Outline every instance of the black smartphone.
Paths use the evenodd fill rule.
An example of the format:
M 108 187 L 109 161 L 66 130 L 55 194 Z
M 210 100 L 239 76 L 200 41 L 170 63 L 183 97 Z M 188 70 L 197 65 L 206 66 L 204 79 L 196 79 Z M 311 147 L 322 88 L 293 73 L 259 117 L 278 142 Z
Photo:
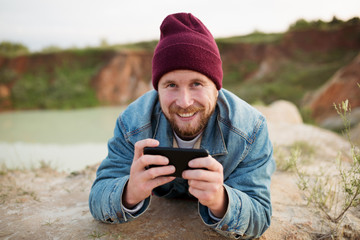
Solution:
M 179 148 L 157 147 L 145 147 L 144 150 L 144 154 L 155 155 L 159 155 L 167 157 L 169 160 L 169 165 L 171 165 L 175 166 L 176 170 L 174 174 L 173 174 L 169 176 L 182 177 L 182 172 L 185 170 L 190 169 L 189 165 L 188 167 L 188 162 L 193 159 L 197 158 L 206 157 L 209 155 L 208 151 L 204 149 L 191 149 Z M 159 165 L 149 165 L 149 168 L 154 167 Z

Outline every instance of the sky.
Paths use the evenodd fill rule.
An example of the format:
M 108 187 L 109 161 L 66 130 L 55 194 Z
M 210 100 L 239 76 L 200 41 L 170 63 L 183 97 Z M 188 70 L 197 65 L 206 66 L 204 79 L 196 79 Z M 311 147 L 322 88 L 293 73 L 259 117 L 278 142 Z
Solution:
M 0 41 L 10 41 L 23 44 L 33 51 L 37 51 L 50 46 L 57 46 L 62 48 L 96 46 L 103 40 L 110 44 L 118 44 L 159 39 L 160 34 L 159 27 L 167 15 L 178 12 L 190 12 L 200 19 L 208 28 L 215 38 L 249 34 L 255 30 L 268 33 L 275 32 L 283 32 L 287 30 L 290 24 L 301 18 L 311 21 L 320 19 L 328 22 L 335 16 L 340 19 L 345 20 L 360 16 L 360 0 L 222 0 L 183 0 L 179 1 L 171 0 L 55 0 L 0 0 Z

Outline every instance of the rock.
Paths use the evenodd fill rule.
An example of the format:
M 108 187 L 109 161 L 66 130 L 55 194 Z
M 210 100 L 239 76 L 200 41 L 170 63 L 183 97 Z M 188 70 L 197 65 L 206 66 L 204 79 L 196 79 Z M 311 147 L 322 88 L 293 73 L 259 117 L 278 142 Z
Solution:
M 360 146 L 360 122 L 358 125 L 351 129 L 353 130 L 350 131 L 350 135 L 351 141 L 352 141 L 359 146 Z
M 344 125 L 343 121 L 339 115 L 335 115 L 330 117 L 329 117 L 320 122 L 319 125 L 323 128 L 324 128 L 337 131 L 344 129 Z M 351 113 L 348 117 L 351 127 L 357 125 L 355 124 L 360 123 L 360 107 L 359 107 L 355 109 L 352 109 Z
M 11 92 L 9 87 L 4 84 L 0 84 L 0 113 L 2 109 L 3 110 L 8 109 L 11 107 Z
M 288 101 L 282 100 L 278 100 L 273 103 L 267 107 L 261 106 L 255 106 L 258 110 L 264 114 L 267 119 L 268 122 L 280 124 L 281 123 L 298 124 L 302 124 L 303 122 L 301 115 L 296 105 Z
M 123 52 L 119 53 L 110 60 L 108 64 L 101 69 L 99 73 L 92 82 L 96 90 L 97 97 L 102 103 L 114 105 L 119 104 L 127 104 L 133 100 L 134 100 L 152 88 L 151 83 L 151 64 L 152 54 L 148 52 L 132 51 L 134 52 Z
M 357 86 L 360 82 L 360 52 L 355 59 L 348 65 L 344 67 L 337 71 L 331 79 L 322 87 L 317 91 L 316 91 L 307 104 L 312 111 L 312 115 L 315 119 L 319 123 L 323 122 L 327 118 L 335 116 L 337 114 L 334 108 L 333 104 L 339 104 L 347 99 L 348 99 L 350 104 L 353 109 L 360 107 L 360 87 Z
M 6 85 L 0 84 L 0 99 L 5 98 L 11 97 L 10 96 L 10 90 Z

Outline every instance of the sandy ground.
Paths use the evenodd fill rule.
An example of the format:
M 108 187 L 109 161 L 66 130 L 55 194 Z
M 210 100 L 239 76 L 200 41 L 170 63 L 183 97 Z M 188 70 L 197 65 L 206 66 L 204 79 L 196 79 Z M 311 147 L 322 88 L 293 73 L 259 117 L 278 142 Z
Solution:
M 119 225 L 104 224 L 93 219 L 88 208 L 88 196 L 91 185 L 95 177 L 95 172 L 98 164 L 81 171 L 70 174 L 57 172 L 46 167 L 30 171 L 13 171 L 7 170 L 0 173 L 0 239 L 222 239 L 224 238 L 204 225 L 197 213 L 197 202 L 184 200 L 169 200 L 153 197 L 150 208 L 145 214 L 135 221 Z M 327 232 L 326 222 L 319 212 L 312 207 L 307 205 L 301 192 L 296 185 L 296 175 L 292 172 L 277 169 L 273 177 L 271 189 L 273 208 L 273 214 L 271 226 L 260 239 L 264 240 L 293 239 L 315 239 L 318 232 Z M 336 134 L 318 128 L 302 124 L 288 123 L 276 123 L 269 121 L 269 129 L 276 155 L 280 158 L 280 151 L 286 152 L 294 142 L 305 142 L 312 146 L 314 150 L 305 165 L 308 170 L 316 172 L 324 169 L 331 173 L 336 171 L 335 160 L 340 150 L 348 151 L 350 145 Z M 344 221 L 345 230 L 342 235 L 344 239 L 360 239 L 360 208 L 350 210 Z M 350 159 L 344 153 L 344 162 Z

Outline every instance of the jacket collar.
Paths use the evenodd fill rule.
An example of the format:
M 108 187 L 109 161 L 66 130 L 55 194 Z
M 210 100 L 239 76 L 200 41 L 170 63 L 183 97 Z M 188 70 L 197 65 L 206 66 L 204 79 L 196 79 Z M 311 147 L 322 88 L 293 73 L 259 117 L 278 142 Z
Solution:
M 219 109 L 217 106 L 216 108 L 213 114 L 212 114 L 204 131 L 201 144 L 201 148 L 208 150 L 211 156 L 215 156 L 224 155 L 228 154 L 228 153 L 223 135 L 222 131 L 219 124 L 218 117 L 219 113 Z
M 163 113 L 160 106 L 159 100 L 154 108 L 155 125 L 155 127 L 153 130 L 153 138 L 159 141 L 160 143 L 159 147 L 172 147 L 173 145 L 173 138 L 174 138 L 171 126 L 170 124 Z

